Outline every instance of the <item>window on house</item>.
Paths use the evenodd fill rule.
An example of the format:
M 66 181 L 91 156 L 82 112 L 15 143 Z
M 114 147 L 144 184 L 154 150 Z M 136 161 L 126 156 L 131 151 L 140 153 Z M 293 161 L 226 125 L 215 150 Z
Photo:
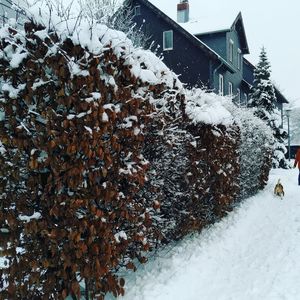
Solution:
M 240 107 L 241 105 L 241 93 L 239 87 L 237 90 L 237 95 L 236 99 L 237 97 L 237 102 Z
M 135 6 L 134 9 L 134 16 L 138 16 L 141 15 L 141 8 L 138 4 L 138 6 Z
M 247 93 L 244 93 L 245 106 L 246 105 L 247 107 L 248 101 L 248 97 Z
M 222 95 L 224 94 L 224 78 L 222 74 L 219 74 L 219 94 Z
M 167 31 L 164 31 L 163 34 L 163 50 L 172 50 L 173 48 L 173 31 L 171 30 Z
M 229 45 L 229 61 L 232 62 L 233 62 L 234 45 L 233 39 L 232 41 L 230 38 Z
M 233 85 L 230 81 L 228 84 L 228 95 L 232 97 L 233 93 Z
M 237 66 L 240 71 L 241 69 L 242 55 L 242 53 L 240 49 L 238 49 L 237 60 Z

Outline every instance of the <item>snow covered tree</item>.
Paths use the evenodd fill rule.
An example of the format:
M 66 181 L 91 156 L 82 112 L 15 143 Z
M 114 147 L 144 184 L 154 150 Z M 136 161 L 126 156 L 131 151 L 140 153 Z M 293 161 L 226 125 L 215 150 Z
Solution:
M 241 137 L 241 141 L 239 146 L 240 166 L 240 173 L 239 180 L 240 192 L 239 196 L 241 201 L 242 200 L 254 195 L 260 190 L 264 188 L 268 181 L 269 172 L 272 165 L 272 159 L 274 139 L 271 128 L 263 121 L 261 119 L 254 115 L 252 109 L 237 108 L 231 104 L 227 107 L 233 115 L 240 129 Z
M 263 47 L 260 54 L 258 63 L 254 71 L 254 82 L 251 91 L 250 95 L 249 106 L 255 108 L 255 115 L 267 123 L 268 126 L 272 129 L 275 140 L 274 145 L 274 151 L 272 163 L 273 167 L 278 168 L 276 167 L 288 168 L 288 163 L 285 157 L 286 149 L 284 142 L 287 137 L 287 132 L 281 128 L 280 114 L 277 108 L 277 101 L 275 93 L 275 89 L 273 84 L 270 78 L 271 72 L 271 67 L 266 54 L 265 48 Z
M 270 115 L 275 111 L 276 105 L 277 99 L 276 99 L 274 87 L 270 79 L 271 72 L 270 68 L 270 64 L 267 58 L 267 55 L 264 47 L 263 47 L 260 54 L 259 58 L 259 62 L 254 70 L 254 79 L 253 86 L 251 89 L 249 104 L 250 107 L 256 107 L 256 114 L 262 119 L 267 121 L 270 119 Z

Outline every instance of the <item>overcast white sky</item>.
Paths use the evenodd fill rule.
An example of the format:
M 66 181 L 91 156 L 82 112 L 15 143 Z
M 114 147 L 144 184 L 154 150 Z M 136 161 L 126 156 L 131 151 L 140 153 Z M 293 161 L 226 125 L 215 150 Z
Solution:
M 261 47 L 265 46 L 272 69 L 272 78 L 276 84 L 290 102 L 297 100 L 297 105 L 300 106 L 300 4 L 300 0 L 253 0 L 249 1 L 239 0 L 211 0 L 207 1 L 193 0 L 189 0 L 190 6 L 190 14 L 192 19 L 196 19 L 207 23 L 216 24 L 229 23 L 227 27 L 229 27 L 240 10 L 242 13 L 246 34 L 250 51 L 250 54 L 245 57 L 254 64 L 257 63 Z M 149 0 L 170 15 L 176 14 L 176 5 L 180 0 Z

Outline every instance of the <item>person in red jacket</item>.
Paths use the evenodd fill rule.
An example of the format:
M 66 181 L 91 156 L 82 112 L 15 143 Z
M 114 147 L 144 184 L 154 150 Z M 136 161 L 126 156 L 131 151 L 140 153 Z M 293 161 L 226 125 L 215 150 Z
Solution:
M 298 181 L 298 185 L 300 185 L 300 147 L 299 147 L 296 154 L 295 159 L 294 166 L 295 168 L 298 164 L 299 172 Z

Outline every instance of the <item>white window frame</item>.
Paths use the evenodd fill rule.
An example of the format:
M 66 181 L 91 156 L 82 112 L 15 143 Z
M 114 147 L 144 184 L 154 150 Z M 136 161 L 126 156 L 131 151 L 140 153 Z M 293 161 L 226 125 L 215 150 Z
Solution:
M 237 97 L 238 105 L 241 106 L 241 92 L 240 88 L 237 88 Z
M 241 69 L 242 56 L 242 52 L 241 49 L 238 48 L 237 61 L 237 67 L 240 71 Z
M 233 95 L 233 86 L 232 82 L 228 82 L 228 94 L 231 98 Z
M 246 93 L 244 93 L 244 97 L 246 106 L 248 105 L 248 94 Z
M 169 31 L 164 31 L 163 34 L 163 48 L 164 52 L 166 50 L 173 50 L 174 43 L 173 36 L 173 30 L 167 30 Z M 169 34 L 167 33 L 171 33 L 172 41 L 172 46 L 168 48 L 166 48 L 165 41 L 166 34 Z
M 223 96 L 224 94 L 224 76 L 221 74 L 219 74 L 219 95 Z
M 229 42 L 229 60 L 232 64 L 233 63 L 234 49 L 234 43 L 232 39 L 230 39 Z
M 134 7 L 134 16 L 138 16 L 141 15 L 141 7 L 142 6 L 138 5 Z

